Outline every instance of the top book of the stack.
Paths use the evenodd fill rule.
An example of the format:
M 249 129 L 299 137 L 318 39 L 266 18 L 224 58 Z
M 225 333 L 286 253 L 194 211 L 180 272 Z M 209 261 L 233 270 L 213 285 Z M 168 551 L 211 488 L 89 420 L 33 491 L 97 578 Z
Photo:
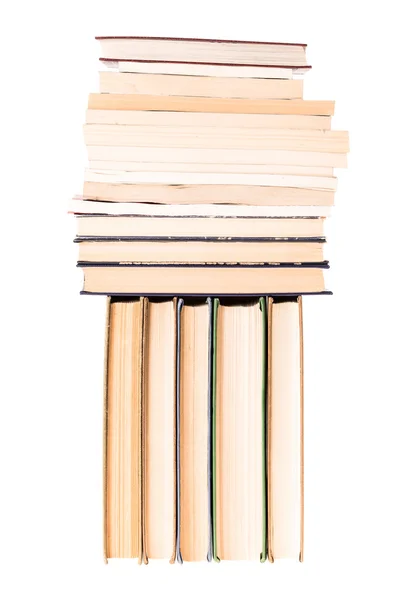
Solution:
M 182 73 L 182 65 L 197 65 L 200 74 L 210 74 L 210 66 L 213 73 L 217 74 L 215 67 L 219 70 L 218 75 L 223 76 L 223 66 L 237 67 L 235 74 L 229 71 L 229 76 L 262 77 L 264 69 L 268 69 L 264 76 L 269 77 L 291 77 L 291 70 L 300 73 L 311 69 L 306 60 L 306 44 L 206 39 L 183 38 L 143 37 L 100 37 L 95 38 L 100 41 L 101 49 L 101 61 L 110 63 L 119 61 L 139 63 L 146 63 L 146 72 L 149 73 L 149 63 L 166 63 L 169 73 L 173 74 L 177 72 L 175 65 L 180 65 L 178 72 Z M 160 64 L 154 72 L 159 72 Z M 193 67 L 189 71 L 193 75 Z M 137 64 L 134 71 L 137 72 Z

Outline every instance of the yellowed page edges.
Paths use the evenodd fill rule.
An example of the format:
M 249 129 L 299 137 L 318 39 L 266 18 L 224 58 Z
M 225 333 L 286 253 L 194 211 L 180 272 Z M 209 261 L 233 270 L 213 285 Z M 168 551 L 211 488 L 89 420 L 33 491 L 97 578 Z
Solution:
M 270 480 L 271 464 L 271 425 L 272 409 L 271 396 L 272 384 L 271 380 L 272 366 L 272 310 L 273 298 L 268 298 L 268 333 L 267 378 L 268 376 L 267 393 L 267 522 L 268 532 L 267 536 L 268 546 L 268 559 L 272 564 L 274 560 L 272 542 L 272 508 L 271 501 L 272 497 Z M 301 439 L 300 454 L 300 471 L 301 521 L 299 561 L 303 563 L 304 557 L 304 359 L 302 298 L 300 295 L 297 299 L 299 307 L 300 347 L 300 395 L 301 399 L 300 414 L 300 425 L 301 429 L 300 434 Z
M 301 401 L 300 410 L 300 425 L 301 429 L 300 436 L 301 441 L 300 450 L 300 478 L 301 490 L 300 494 L 301 502 L 300 510 L 301 520 L 300 545 L 299 561 L 303 563 L 304 555 L 304 355 L 303 332 L 303 317 L 302 298 L 300 295 L 297 300 L 299 307 L 299 319 L 300 341 L 300 403 Z
M 110 304 L 111 298 L 107 297 L 105 327 L 105 337 L 104 360 L 104 371 L 103 394 L 103 556 L 105 564 L 108 564 L 107 522 L 107 449 L 108 427 L 108 367 L 110 320 Z
M 145 496 L 146 492 L 144 483 L 145 443 L 144 435 L 146 418 L 145 411 L 146 404 L 144 378 L 146 349 L 147 343 L 148 319 L 148 298 L 140 297 L 142 321 L 140 367 L 141 385 L 140 420 L 141 426 L 139 435 L 140 437 L 140 504 L 141 526 L 141 532 L 139 552 L 139 564 L 143 563 L 148 565 L 148 559 L 146 545 L 146 538 L 145 534 L 146 530 L 145 513 L 144 509 L 145 503 Z
M 144 564 L 148 564 L 149 561 L 147 552 L 146 541 L 146 529 L 145 508 L 146 490 L 144 472 L 145 458 L 145 441 L 144 437 L 146 418 L 146 406 L 147 402 L 145 396 L 146 385 L 145 387 L 146 367 L 144 358 L 146 354 L 148 331 L 148 298 L 141 298 L 143 310 L 143 328 L 142 341 L 141 362 L 142 382 L 141 380 L 142 396 L 141 409 L 142 413 L 141 424 L 141 487 L 142 490 L 141 497 L 142 531 L 142 559 Z M 174 564 L 176 555 L 176 451 L 174 454 L 174 514 L 173 519 L 174 519 L 172 547 L 172 551 L 169 563 Z M 173 434 L 175 448 L 176 446 L 176 402 L 175 407 L 174 421 L 175 425 Z M 177 384 L 176 377 L 176 341 L 175 343 L 174 357 L 175 389 Z M 175 323 L 177 316 L 177 298 L 172 299 L 174 303 Z M 175 337 L 177 334 L 177 326 L 175 326 Z

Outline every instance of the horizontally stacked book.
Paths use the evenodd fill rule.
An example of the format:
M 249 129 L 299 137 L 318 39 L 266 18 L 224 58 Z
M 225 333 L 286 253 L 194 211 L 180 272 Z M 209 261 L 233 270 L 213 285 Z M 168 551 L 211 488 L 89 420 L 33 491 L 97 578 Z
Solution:
M 297 77 L 308 70 L 304 45 L 151 38 L 100 38 L 102 62 L 109 70 L 100 73 L 100 94 L 91 94 L 84 131 L 89 159 L 82 196 L 72 200 L 71 211 L 77 214 L 79 263 L 85 273 L 83 293 L 108 295 L 104 428 L 104 557 L 113 558 L 193 560 L 258 560 L 303 557 L 303 366 L 302 295 L 326 293 L 324 274 L 329 265 L 324 252 L 324 224 L 334 200 L 335 185 L 334 168 L 347 166 L 348 133 L 331 130 L 334 102 L 303 100 L 303 81 Z
M 262 298 L 230 304 L 223 300 L 153 299 L 111 300 L 108 312 L 104 444 L 105 451 L 104 504 L 104 558 L 136 558 L 146 563 L 151 559 L 168 559 L 172 562 L 215 560 L 260 560 L 282 558 L 303 559 L 303 388 L 302 319 L 301 298 L 279 300 Z
M 334 102 L 303 100 L 303 80 L 294 77 L 308 69 L 304 45 L 133 38 L 100 38 L 102 61 L 113 70 L 100 73 L 100 94 L 91 94 L 84 133 L 89 158 L 82 198 L 72 201 L 72 209 L 78 216 L 79 263 L 85 274 L 84 292 L 114 294 L 283 294 L 324 293 L 324 270 L 329 266 L 324 253 L 324 220 L 333 204 L 336 185 L 333 168 L 346 166 L 348 133 L 330 130 Z

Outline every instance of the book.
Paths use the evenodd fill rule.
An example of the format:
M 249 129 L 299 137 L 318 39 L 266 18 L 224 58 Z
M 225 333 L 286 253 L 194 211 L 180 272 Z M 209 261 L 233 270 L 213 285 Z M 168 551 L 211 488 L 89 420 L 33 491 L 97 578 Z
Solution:
M 268 445 L 267 453 L 268 461 L 268 554 L 270 562 L 280 558 L 303 559 L 304 495 L 303 472 L 304 468 L 303 443 L 303 364 L 302 301 L 301 297 L 294 301 L 279 301 L 269 297 L 268 314 Z
M 129 61 L 108 59 L 101 59 L 106 68 L 115 69 L 122 73 L 148 73 L 178 75 L 189 75 L 203 77 L 229 77 L 273 79 L 292 79 L 294 70 L 290 68 L 269 67 L 240 65 L 207 64 L 176 62 L 142 62 L 134 60 Z
M 144 446 L 143 503 L 144 507 L 143 530 L 143 546 L 144 562 L 153 558 L 168 558 L 171 562 L 175 562 L 176 548 L 176 448 L 175 444 L 176 434 L 176 301 L 169 300 L 160 302 L 148 300 L 146 337 L 144 349 L 144 385 L 143 416 Z
M 175 267 L 150 265 L 133 266 L 128 264 L 122 265 L 105 265 L 93 263 L 77 263 L 82 269 L 84 277 L 83 292 L 110 295 L 175 295 L 234 295 L 238 294 L 249 295 L 274 294 L 279 295 L 286 294 L 325 293 L 324 270 L 329 266 L 325 264 L 294 266 L 295 265 L 279 266 L 265 265 L 257 267 L 253 266 L 179 266 Z
M 316 263 L 324 261 L 323 243 L 319 241 L 246 241 L 177 241 L 148 239 L 135 241 L 109 240 L 81 240 L 77 237 L 79 262 L 114 263 L 177 264 L 214 264 L 219 263 L 233 264 L 296 263 Z
M 99 170 L 85 169 L 84 181 L 92 183 L 127 184 L 150 184 L 173 185 L 232 185 L 274 187 L 326 190 L 336 190 L 336 177 L 307 176 L 301 175 L 264 174 L 220 173 L 204 173 L 178 172 L 122 171 Z
M 78 239 L 106 238 L 111 239 L 192 239 L 233 240 L 252 239 L 267 240 L 291 238 L 296 239 L 323 239 L 325 218 L 242 218 L 216 217 L 212 218 L 204 217 L 156 217 L 88 216 L 77 215 L 76 222 Z
M 149 37 L 134 36 L 100 36 L 95 38 L 100 42 L 102 60 L 108 59 L 115 60 L 138 60 L 154 62 L 175 62 L 217 64 L 231 64 L 283 66 L 293 69 L 305 70 L 309 68 L 306 61 L 306 45 L 269 42 L 241 41 L 209 39 Z
M 202 77 L 192 76 L 126 73 L 110 72 L 104 71 L 99 73 L 100 93 L 123 94 L 133 94 L 171 96 L 186 96 L 220 98 L 232 97 L 236 98 L 265 99 L 301 99 L 303 92 L 303 81 L 290 79 L 252 79 L 208 77 Z
M 333 167 L 315 166 L 277 165 L 254 164 L 199 163 L 149 162 L 93 160 L 89 162 L 89 171 L 91 174 L 96 173 L 107 174 L 109 177 L 111 173 L 116 175 L 113 180 L 114 183 L 122 172 L 123 179 L 131 173 L 141 173 L 141 178 L 146 173 L 156 173 L 159 178 L 161 173 L 175 173 L 193 177 L 193 175 L 199 173 L 215 177 L 215 174 L 226 174 L 230 173 L 237 174 L 274 175 L 275 177 L 279 175 L 324 177 L 329 178 L 328 184 L 330 189 L 334 186 L 333 171 Z
M 104 471 L 104 556 L 106 561 L 110 558 L 138 558 L 140 563 L 142 556 L 142 507 L 141 488 L 142 466 L 141 416 L 142 404 L 142 358 L 143 306 L 142 301 L 133 300 L 126 302 L 112 302 L 108 309 L 105 384 Z
M 88 145 L 87 152 L 89 160 L 121 161 L 175 163 L 229 164 L 238 165 L 244 164 L 249 165 L 285 165 L 304 166 L 345 167 L 347 163 L 346 154 L 322 152 L 254 149 L 226 148 L 212 148 L 208 149 L 200 148 L 153 148 L 126 146 L 92 146 Z
M 162 96 L 131 94 L 97 94 L 93 93 L 89 95 L 88 109 L 115 110 L 165 111 L 184 112 L 263 114 L 294 115 L 332 116 L 334 112 L 334 101 L 327 101 L 268 99 L 217 98 L 201 98 L 186 96 Z
M 136 202 L 164 204 L 227 204 L 257 205 L 332 206 L 334 201 L 334 190 L 330 190 L 279 186 L 270 186 L 230 184 L 185 184 L 139 183 L 135 184 L 131 183 L 94 182 L 84 181 L 83 194 L 85 199 L 101 200 L 109 202 Z
M 162 126 L 177 127 L 209 127 L 218 128 L 275 129 L 330 130 L 331 124 L 331 118 L 327 116 L 280 114 L 255 114 L 225 113 L 182 112 L 126 110 L 114 110 L 86 109 L 86 124 L 130 125 L 158 127 Z
M 266 473 L 265 450 L 266 348 L 265 298 L 258 302 L 253 302 L 248 305 L 225 306 L 214 300 L 213 419 L 213 505 L 214 509 L 213 536 L 214 560 L 266 560 Z
M 211 300 L 196 302 L 180 299 L 178 303 L 178 332 L 177 345 L 178 361 L 177 410 L 178 418 L 177 423 L 178 433 L 177 472 L 178 489 L 177 498 L 178 517 L 177 530 L 177 557 L 179 562 L 190 561 L 212 560 L 211 465 L 211 387 L 212 307 Z
M 296 152 L 310 151 L 336 153 L 345 154 L 348 150 L 348 132 L 337 131 L 286 129 L 257 129 L 222 128 L 212 129 L 200 127 L 196 128 L 169 127 L 165 126 L 161 128 L 146 126 L 98 124 L 87 124 L 83 126 L 86 146 L 109 146 L 185 148 L 233 148 L 255 150 L 284 150 Z
M 69 211 L 78 215 L 107 215 L 122 216 L 126 215 L 137 216 L 159 217 L 163 218 L 168 217 L 180 218 L 185 217 L 194 218 L 192 217 L 235 218 L 243 217 L 248 218 L 272 218 L 283 217 L 287 218 L 300 217 L 329 217 L 331 207 L 310 205 L 296 206 L 289 205 L 283 206 L 272 205 L 268 206 L 262 206 L 215 204 L 155 204 L 143 202 L 128 202 L 108 201 L 104 199 L 97 201 L 76 197 L 69 201 Z

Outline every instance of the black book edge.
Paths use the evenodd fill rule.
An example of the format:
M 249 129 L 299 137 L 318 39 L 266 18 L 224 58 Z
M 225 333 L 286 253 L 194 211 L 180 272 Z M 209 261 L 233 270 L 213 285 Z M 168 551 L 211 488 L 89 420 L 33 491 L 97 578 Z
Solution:
M 104 242 L 166 242 L 164 243 L 173 242 L 237 242 L 256 243 L 263 242 L 286 243 L 296 243 L 300 242 L 315 243 L 326 243 L 326 237 L 250 237 L 214 236 L 194 236 L 190 237 L 180 236 L 146 236 L 82 236 L 77 236 L 73 241 L 74 243 L 91 242 L 95 243 Z
M 330 269 L 328 261 L 317 262 L 289 263 L 272 263 L 274 262 L 266 263 L 150 263 L 126 261 L 122 263 L 110 262 L 94 262 L 78 261 L 76 266 L 80 268 L 85 268 L 89 267 L 96 268 L 167 268 L 175 269 L 184 268 L 204 268 L 211 269 L 226 268 L 239 269 L 258 268 L 262 269 L 275 268 L 313 268 Z

